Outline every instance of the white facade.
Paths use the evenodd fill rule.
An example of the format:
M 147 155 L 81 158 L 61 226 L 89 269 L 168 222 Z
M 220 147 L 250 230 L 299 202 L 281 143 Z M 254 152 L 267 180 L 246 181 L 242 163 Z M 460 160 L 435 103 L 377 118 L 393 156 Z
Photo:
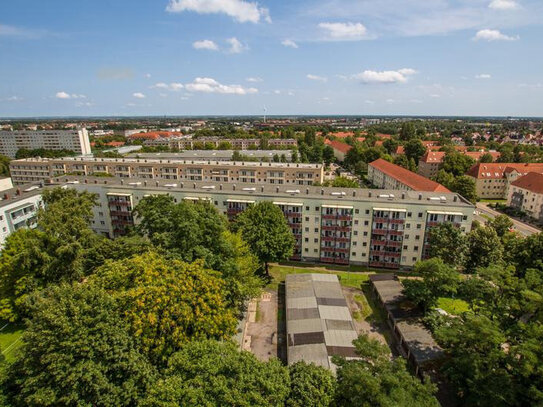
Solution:
M 27 130 L 21 131 L 0 131 L 0 153 L 9 157 L 14 158 L 19 149 L 25 149 L 32 150 L 41 148 L 51 150 L 70 150 L 82 155 L 86 155 L 91 154 L 91 149 L 88 132 L 85 128 L 80 128 L 75 130 L 55 130 L 31 131 Z
M 97 194 L 99 204 L 94 209 L 92 227 L 96 232 L 113 237 L 124 234 L 135 221 L 131 212 L 144 197 L 157 194 L 170 194 L 178 203 L 183 200 L 208 201 L 232 220 L 247 207 L 258 201 L 270 201 L 280 207 L 284 214 L 296 240 L 295 252 L 292 260 L 339 264 L 358 264 L 381 268 L 411 268 L 415 262 L 427 257 L 428 247 L 428 231 L 439 223 L 450 222 L 466 233 L 470 231 L 474 207 L 457 194 L 407 192 L 340 188 L 300 187 L 285 185 L 280 186 L 207 182 L 176 182 L 161 180 L 98 178 L 66 176 L 58 178 L 57 182 L 79 190 Z
M 3 247 L 8 236 L 12 233 L 19 229 L 27 227 L 32 228 L 36 226 L 36 220 L 37 210 L 41 207 L 42 203 L 41 193 L 39 187 L 31 187 L 25 191 L 16 192 L 14 189 L 4 193 L 0 201 L 0 247 Z

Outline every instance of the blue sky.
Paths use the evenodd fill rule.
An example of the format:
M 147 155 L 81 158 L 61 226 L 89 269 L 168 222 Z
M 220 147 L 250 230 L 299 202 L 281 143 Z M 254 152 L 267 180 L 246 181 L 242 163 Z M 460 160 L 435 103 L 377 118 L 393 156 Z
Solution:
M 539 0 L 266 0 L 106 0 L 81 1 L 53 0 L 4 1 L 0 3 L 0 116 L 99 115 L 155 115 L 262 114 L 264 106 L 269 114 L 361 114 L 543 116 L 543 2 Z

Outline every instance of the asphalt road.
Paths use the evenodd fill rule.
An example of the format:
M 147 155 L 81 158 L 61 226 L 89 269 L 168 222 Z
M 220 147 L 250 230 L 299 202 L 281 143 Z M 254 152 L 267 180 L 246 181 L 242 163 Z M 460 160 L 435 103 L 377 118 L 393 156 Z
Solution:
M 487 216 L 493 219 L 497 216 L 503 214 L 488 207 L 487 204 L 481 203 L 477 203 L 476 208 L 477 206 L 476 212 L 473 218 L 482 223 L 486 223 L 487 219 L 483 215 Z M 514 225 L 514 229 L 524 236 L 527 236 L 541 232 L 541 230 L 527 224 L 511 218 Z

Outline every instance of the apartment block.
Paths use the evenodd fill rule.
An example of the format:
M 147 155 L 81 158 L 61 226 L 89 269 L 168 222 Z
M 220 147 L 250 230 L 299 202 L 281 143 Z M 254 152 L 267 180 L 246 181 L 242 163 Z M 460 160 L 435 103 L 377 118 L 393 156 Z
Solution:
M 36 227 L 37 210 L 42 206 L 42 200 L 41 196 L 42 188 L 38 186 L 28 186 L 24 189 L 18 188 L 13 188 L 2 191 L 0 202 L 0 248 L 3 247 L 8 236 L 12 233 L 22 228 L 32 228 Z
M 418 174 L 428 178 L 432 178 L 437 176 L 438 172 L 443 166 L 443 161 L 446 155 L 446 152 L 440 151 L 428 151 L 419 159 L 418 166 Z M 493 161 L 495 161 L 500 157 L 500 153 L 496 151 L 474 151 L 472 152 L 466 151 L 461 153 L 471 158 L 478 162 L 482 155 L 489 154 L 492 156 Z
M 63 176 L 55 179 L 53 183 L 98 194 L 99 205 L 94 208 L 93 230 L 111 237 L 123 235 L 138 221 L 132 217 L 132 211 L 143 198 L 150 195 L 169 194 L 178 202 L 185 200 L 211 203 L 232 221 L 247 208 L 259 201 L 271 201 L 282 210 L 296 240 L 294 260 L 346 265 L 358 264 L 391 269 L 410 268 L 428 252 L 428 237 L 432 227 L 444 222 L 451 222 L 466 233 L 470 231 L 474 206 L 457 194 L 407 191 L 392 191 L 288 185 L 269 185 L 232 182 L 224 183 L 212 181 L 181 181 L 174 182 L 161 179 L 150 180 L 145 178 L 125 179 L 117 178 Z
M 509 194 L 509 188 L 512 182 L 525 175 L 530 172 L 543 173 L 543 163 L 479 163 L 472 168 L 465 174 L 475 179 L 477 196 L 484 199 L 507 199 Z
M 144 145 L 149 146 L 158 146 L 167 147 L 171 149 L 184 150 L 190 150 L 200 146 L 211 145 L 216 148 L 222 143 L 226 142 L 230 144 L 231 148 L 237 150 L 246 150 L 252 148 L 261 148 L 261 140 L 257 138 L 246 138 L 231 139 L 215 137 L 207 137 L 193 138 L 192 135 L 182 135 L 184 136 L 170 137 L 165 137 L 145 140 Z M 297 141 L 294 139 L 284 139 L 276 138 L 274 139 L 269 139 L 267 142 L 269 148 L 292 148 L 297 146 Z
M 316 182 L 323 183 L 324 169 L 322 164 L 278 163 L 248 162 L 180 160 L 172 159 L 148 159 L 126 158 L 120 159 L 73 157 L 53 159 L 32 158 L 11 161 L 10 168 L 12 179 L 15 184 L 21 184 L 48 180 L 54 177 L 65 174 L 78 175 L 94 175 L 111 177 L 153 179 L 196 181 L 237 182 L 258 184 L 262 183 L 271 184 L 311 185 Z
M 543 173 L 531 172 L 523 176 L 512 182 L 509 188 L 507 200 L 508 205 L 523 211 L 536 220 L 543 222 Z
M 440 184 L 420 175 L 382 159 L 379 159 L 369 164 L 367 178 L 375 187 L 385 189 L 415 191 L 438 192 L 451 192 L 446 188 Z
M 27 130 L 21 131 L 0 131 L 0 154 L 14 158 L 19 149 L 27 149 L 32 150 L 41 148 L 51 150 L 70 150 L 82 155 L 86 155 L 91 154 L 91 148 L 88 133 L 85 128 L 79 128 L 75 130 L 55 130 L 31 131 Z

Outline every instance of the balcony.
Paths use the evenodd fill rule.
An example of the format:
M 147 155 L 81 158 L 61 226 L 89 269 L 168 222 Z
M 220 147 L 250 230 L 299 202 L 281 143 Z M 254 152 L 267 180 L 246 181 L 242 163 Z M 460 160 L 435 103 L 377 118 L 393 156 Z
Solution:
M 301 218 L 301 213 L 291 212 L 284 212 L 284 215 L 290 218 Z
M 382 261 L 370 261 L 370 267 L 384 268 L 397 269 L 401 266 L 400 265 L 396 263 L 390 263 Z
M 110 210 L 110 216 L 131 216 L 131 211 L 122 211 Z
M 390 223 L 395 224 L 401 224 L 405 223 L 405 219 L 390 219 Z
M 129 201 L 124 201 L 112 199 L 108 200 L 108 202 L 109 206 L 128 206 L 132 203 Z
M 402 236 L 403 234 L 403 230 L 389 230 L 389 235 L 391 235 Z
M 325 257 L 321 256 L 320 259 L 321 262 L 326 263 L 334 263 L 335 259 L 332 257 Z
M 386 229 L 373 229 L 372 232 L 372 234 L 379 235 L 387 235 L 389 231 Z

